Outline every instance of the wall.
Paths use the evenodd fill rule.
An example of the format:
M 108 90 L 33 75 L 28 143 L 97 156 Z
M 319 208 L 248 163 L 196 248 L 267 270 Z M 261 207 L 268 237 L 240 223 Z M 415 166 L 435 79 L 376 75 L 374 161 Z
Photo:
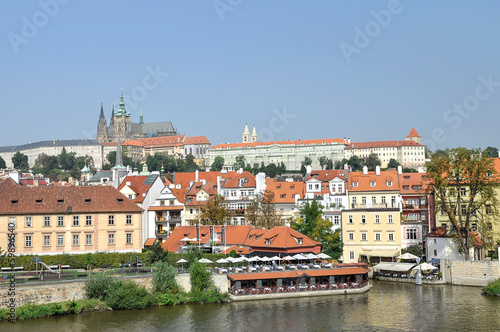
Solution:
M 43 304 L 73 300 L 79 300 L 84 298 L 84 291 L 85 281 L 79 281 L 77 282 L 54 283 L 48 284 L 24 286 L 16 285 L 15 292 L 16 307 L 23 305 L 27 303 Z M 213 275 L 213 279 L 216 286 L 223 292 L 227 292 L 229 287 L 229 281 L 226 275 Z M 123 279 L 129 279 L 150 290 L 152 286 L 152 276 L 141 277 L 125 278 Z M 0 287 L 0 308 L 6 308 L 9 301 L 12 296 L 8 295 L 9 291 L 9 287 Z M 183 274 L 176 277 L 178 283 L 182 286 L 185 291 L 190 291 L 190 281 L 189 274 Z
M 443 271 L 443 276 L 447 283 L 458 285 L 477 286 L 486 286 L 488 282 L 495 280 L 500 278 L 500 266 L 499 261 L 461 261 L 441 260 L 441 268 Z

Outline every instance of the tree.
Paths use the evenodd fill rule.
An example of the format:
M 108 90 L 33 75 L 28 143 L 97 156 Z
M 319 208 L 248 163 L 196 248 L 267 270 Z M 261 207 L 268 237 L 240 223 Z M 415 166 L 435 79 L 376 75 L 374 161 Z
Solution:
M 76 161 L 76 154 L 75 152 L 67 153 L 67 152 L 64 146 L 61 152 L 58 157 L 60 169 L 68 171 L 75 167 Z
M 19 151 L 18 151 L 13 155 L 12 160 L 12 162 L 15 169 L 20 169 L 23 171 L 25 171 L 29 169 L 28 160 L 28 156 L 24 154 L 23 154 Z
M 166 262 L 168 255 L 168 251 L 167 251 L 163 249 L 161 244 L 159 241 L 155 241 L 153 245 L 149 250 L 148 256 L 148 260 L 150 264 L 153 264 L 157 262 Z
M 399 162 L 392 158 L 389 160 L 388 167 L 389 168 L 398 168 L 396 167 L 400 166 L 400 163 Z
M 344 165 L 347 164 L 348 164 L 348 160 L 345 158 L 344 158 L 340 161 L 336 161 L 335 164 L 335 169 L 343 169 Z
M 380 166 L 381 164 L 381 162 L 377 155 L 378 154 L 372 153 L 369 156 L 364 159 L 364 165 L 367 166 L 368 170 L 373 171 L 375 171 L 376 166 Z
M 284 163 L 282 161 L 279 166 L 277 168 L 277 174 L 278 174 L 282 175 L 286 173 L 286 167 Z
M 198 295 L 205 290 L 207 290 L 213 283 L 212 279 L 211 272 L 207 271 L 205 267 L 196 259 L 190 266 L 189 271 L 191 283 L 191 290 L 193 294 Z
M 333 170 L 333 163 L 332 159 L 328 158 L 325 166 L 325 169 L 329 170 Z
M 332 230 L 334 224 L 330 220 L 322 216 L 322 207 L 315 199 L 311 203 L 306 202 L 305 206 L 300 210 L 300 217 L 290 223 L 291 228 L 296 230 L 312 239 L 322 243 L 322 251 L 330 255 L 334 258 L 338 258 L 342 255 L 343 245 L 341 239 L 340 229 Z
M 233 212 L 229 209 L 224 197 L 220 195 L 215 195 L 208 200 L 206 205 L 200 207 L 200 222 L 204 225 L 223 225 L 229 221 Z
M 194 162 L 195 157 L 191 154 L 188 154 L 185 159 L 185 167 L 187 172 L 193 172 L 199 169 L 198 165 Z
M 490 147 L 492 146 L 488 147 L 482 152 L 488 157 L 495 158 L 499 158 L 499 152 L 497 148 L 495 147 Z
M 424 255 L 424 250 L 423 243 L 419 243 L 417 244 L 411 245 L 404 249 L 405 251 L 419 257 L 423 257 Z
M 4 159 L 0 156 L 0 169 L 6 169 L 6 163 Z
M 362 169 L 363 165 L 362 161 L 356 156 L 352 156 L 347 162 L 349 166 L 350 166 L 352 171 L 358 171 Z
M 435 194 L 435 206 L 436 212 L 442 211 L 448 218 L 450 227 L 448 233 L 457 241 L 459 252 L 463 252 L 465 260 L 470 260 L 469 251 L 474 242 L 469 235 L 473 221 L 478 225 L 483 236 L 487 227 L 481 226 L 494 221 L 497 214 L 497 199 L 495 190 L 500 186 L 497 177 L 494 160 L 484 155 L 480 149 L 453 148 L 455 149 L 448 149 L 441 154 L 435 154 L 430 162 L 426 164 L 429 182 L 427 190 Z
M 327 163 L 328 158 L 325 156 L 320 156 L 318 159 L 318 160 L 320 164 L 321 169 L 323 170 L 325 167 Z
M 310 166 L 312 163 L 312 159 L 310 157 L 306 156 L 302 162 L 302 165 L 306 166 Z
M 245 218 L 246 222 L 252 225 L 257 228 L 270 229 L 276 226 L 282 226 L 281 217 L 277 212 L 275 208 L 274 197 L 275 197 L 273 192 L 269 190 L 265 190 L 264 194 L 258 193 L 252 202 L 247 208 L 245 212 Z
M 277 173 L 277 167 L 274 163 L 270 163 L 270 164 L 266 166 L 265 171 L 266 175 L 267 175 L 271 178 L 272 178 L 276 177 Z
M 154 264 L 155 268 L 153 274 L 153 291 L 160 293 L 167 293 L 174 294 L 179 291 L 179 287 L 176 281 L 177 269 L 166 262 L 162 261 L 159 261 Z
M 213 171 L 221 171 L 224 165 L 224 158 L 220 156 L 216 156 L 218 157 L 215 157 L 214 161 L 211 166 L 210 170 Z
M 235 159 L 234 168 L 235 170 L 244 169 L 245 167 L 245 157 L 242 155 L 237 155 Z

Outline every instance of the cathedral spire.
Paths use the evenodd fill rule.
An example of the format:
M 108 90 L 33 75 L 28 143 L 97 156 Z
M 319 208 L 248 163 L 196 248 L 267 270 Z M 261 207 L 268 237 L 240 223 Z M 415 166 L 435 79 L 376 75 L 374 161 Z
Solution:
M 255 126 L 254 124 L 252 133 L 251 138 L 251 142 L 258 142 L 258 137 Z
M 100 117 L 98 118 L 102 119 L 100 118 L 105 118 L 103 108 L 103 103 L 101 103 Z
M 116 159 L 115 166 L 114 168 L 124 168 L 123 161 L 122 151 L 120 138 L 119 134 L 118 134 Z
M 250 142 L 250 133 L 248 127 L 248 126 L 249 125 L 245 124 L 245 128 L 242 136 L 242 141 L 243 143 Z
M 139 124 L 142 125 L 144 124 L 143 117 L 143 113 L 142 106 L 141 104 L 140 111 L 140 119 Z
M 125 108 L 124 98 L 123 93 L 123 88 L 121 91 L 120 103 L 119 104 L 119 109 L 115 114 L 115 116 L 127 116 L 129 115 Z

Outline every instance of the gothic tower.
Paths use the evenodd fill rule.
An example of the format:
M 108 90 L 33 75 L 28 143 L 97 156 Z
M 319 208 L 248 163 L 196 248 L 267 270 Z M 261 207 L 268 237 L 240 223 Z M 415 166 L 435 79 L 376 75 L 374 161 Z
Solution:
M 123 91 L 121 91 L 120 106 L 118 111 L 114 112 L 113 121 L 114 134 L 113 140 L 115 140 L 118 136 L 124 139 L 131 139 L 131 119 L 130 114 L 125 108 L 124 98 L 123 95 Z
M 101 108 L 97 129 L 97 141 L 101 143 L 109 141 L 107 127 L 107 122 L 105 118 L 103 109 L 103 105 L 101 102 Z
M 254 124 L 252 133 L 251 138 L 251 142 L 258 142 L 258 137 L 255 126 Z
M 246 123 L 245 127 L 242 137 L 242 142 L 245 143 L 250 142 L 250 133 L 247 125 Z

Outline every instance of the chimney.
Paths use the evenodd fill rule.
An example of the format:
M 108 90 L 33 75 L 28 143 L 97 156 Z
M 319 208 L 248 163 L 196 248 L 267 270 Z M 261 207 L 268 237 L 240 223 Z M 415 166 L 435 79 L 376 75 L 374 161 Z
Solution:
M 241 174 L 243 173 L 243 168 L 239 168 L 238 172 L 236 173 Z
M 363 174 L 366 175 L 368 174 L 368 170 L 367 166 L 363 166 Z
M 190 187 L 194 186 L 193 185 L 193 181 L 190 181 Z
M 206 184 L 206 179 L 202 179 L 201 181 L 204 187 Z
M 39 179 L 38 178 L 34 178 L 33 181 L 33 185 L 36 187 L 40 186 L 39 185 Z
M 221 192 L 221 184 L 222 178 L 221 176 L 217 176 L 217 194 L 219 194 L 220 196 Z
M 198 182 L 199 180 L 199 172 L 197 169 L 195 172 L 195 182 Z
M 312 166 L 310 165 L 309 164 L 306 168 L 306 174 L 310 174 L 312 171 Z
M 380 174 L 380 166 L 377 165 L 375 171 L 376 171 L 376 175 L 379 176 Z
M 398 174 L 401 175 L 402 173 L 402 167 L 400 164 L 398 167 Z
M 349 145 L 351 141 L 350 142 L 350 138 L 349 139 L 348 137 L 347 142 Z

